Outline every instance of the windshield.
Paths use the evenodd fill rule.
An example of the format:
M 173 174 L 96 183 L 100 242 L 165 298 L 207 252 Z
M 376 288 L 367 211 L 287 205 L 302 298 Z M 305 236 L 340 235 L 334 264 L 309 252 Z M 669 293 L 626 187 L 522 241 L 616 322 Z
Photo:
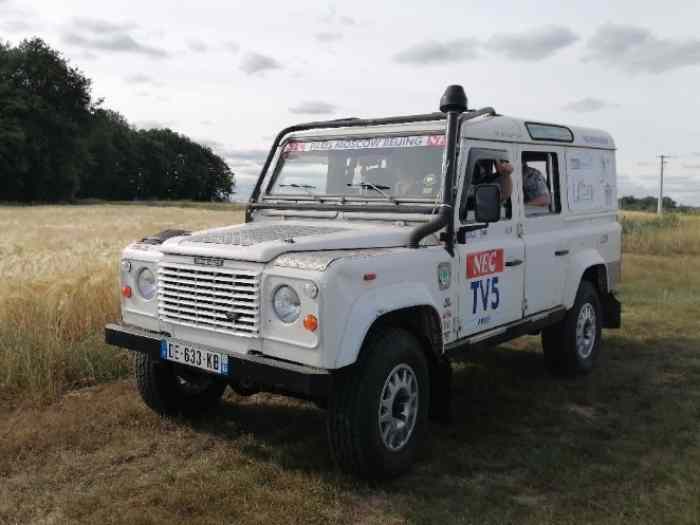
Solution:
M 381 136 L 365 138 L 348 138 L 318 141 L 291 141 L 284 146 L 274 182 L 268 193 L 272 195 L 310 195 L 315 197 L 329 195 L 345 197 L 369 197 L 383 199 L 427 199 L 433 201 L 438 197 L 442 183 L 441 169 L 445 138 L 441 133 L 405 136 Z

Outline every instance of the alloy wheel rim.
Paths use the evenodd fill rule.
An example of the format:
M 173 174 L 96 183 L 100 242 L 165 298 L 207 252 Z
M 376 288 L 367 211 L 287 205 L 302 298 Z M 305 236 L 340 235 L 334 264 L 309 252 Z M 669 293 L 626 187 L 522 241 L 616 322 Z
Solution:
M 583 359 L 588 359 L 592 354 L 596 340 L 596 315 L 595 310 L 592 304 L 586 302 L 582 307 L 579 313 L 576 326 L 576 347 L 578 355 Z
M 418 382 L 414 371 L 408 364 L 399 364 L 390 371 L 381 392 L 378 414 L 378 420 L 380 433 L 383 444 L 391 451 L 398 451 L 405 447 L 409 441 L 414 430 L 418 412 L 419 394 Z

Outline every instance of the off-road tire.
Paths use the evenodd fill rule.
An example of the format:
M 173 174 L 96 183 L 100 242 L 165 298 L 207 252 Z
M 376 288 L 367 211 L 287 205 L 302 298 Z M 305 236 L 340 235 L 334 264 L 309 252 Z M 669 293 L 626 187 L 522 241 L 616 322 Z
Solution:
M 585 279 L 580 284 L 574 304 L 562 321 L 542 331 L 542 344 L 546 368 L 554 375 L 568 377 L 587 374 L 592 370 L 600 353 L 602 321 L 603 314 L 598 293 L 593 284 Z M 577 326 L 588 308 L 592 308 L 596 320 L 588 322 L 588 331 L 594 338 L 592 344 L 587 346 L 584 353 L 577 348 L 577 341 L 581 334 L 577 335 Z
M 394 477 L 406 471 L 412 466 L 426 439 L 430 401 L 430 381 L 428 364 L 419 342 L 408 332 L 399 328 L 387 327 L 368 336 L 357 363 L 334 374 L 333 392 L 330 397 L 327 419 L 327 431 L 332 455 L 335 462 L 342 471 L 364 479 L 385 479 Z M 399 450 L 391 450 L 382 439 L 379 420 L 380 398 L 389 378 L 398 369 L 405 370 L 410 369 L 417 384 L 417 404 L 412 432 L 408 433 L 405 444 Z
M 183 415 L 189 417 L 196 417 L 217 405 L 227 385 L 222 379 L 204 372 L 188 371 L 189 374 L 199 374 L 205 386 L 195 391 L 184 388 L 179 378 L 177 365 L 156 360 L 145 354 L 139 353 L 136 358 L 135 367 L 136 381 L 140 395 L 147 406 L 161 415 L 168 416 Z

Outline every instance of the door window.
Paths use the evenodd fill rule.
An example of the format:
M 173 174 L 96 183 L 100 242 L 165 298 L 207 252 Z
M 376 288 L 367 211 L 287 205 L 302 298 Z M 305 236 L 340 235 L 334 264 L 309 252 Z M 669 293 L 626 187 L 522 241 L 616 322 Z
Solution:
M 501 219 L 508 219 L 512 218 L 512 204 L 511 200 L 512 188 L 512 178 L 513 167 L 510 161 L 510 155 L 506 150 L 475 148 L 470 151 L 464 181 L 464 186 L 468 186 L 468 191 L 462 193 L 459 216 L 462 222 L 475 222 L 474 203 L 474 187 L 483 184 L 495 184 L 500 187 L 501 195 Z
M 525 215 L 529 217 L 557 214 L 561 213 L 561 200 L 559 167 L 557 154 L 552 152 L 524 151 L 522 155 L 522 181 L 524 201 Z

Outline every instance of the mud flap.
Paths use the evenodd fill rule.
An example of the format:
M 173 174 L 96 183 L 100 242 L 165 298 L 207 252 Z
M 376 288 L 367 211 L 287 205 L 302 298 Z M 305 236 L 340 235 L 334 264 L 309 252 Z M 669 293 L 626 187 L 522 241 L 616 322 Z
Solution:
M 621 304 L 612 293 L 608 293 L 603 299 L 603 328 L 617 329 L 621 328 Z

